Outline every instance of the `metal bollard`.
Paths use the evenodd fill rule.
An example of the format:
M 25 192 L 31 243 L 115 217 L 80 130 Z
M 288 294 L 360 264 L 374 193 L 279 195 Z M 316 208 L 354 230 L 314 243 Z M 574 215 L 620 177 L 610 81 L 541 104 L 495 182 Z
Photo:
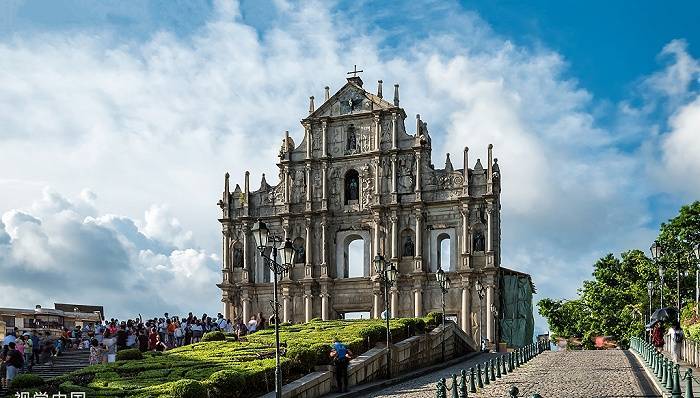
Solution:
M 492 359 L 489 359 L 490 376 L 490 380 L 492 381 L 496 381 L 495 370 L 495 364 Z
M 661 383 L 662 387 L 665 387 L 667 382 L 668 376 L 668 362 L 666 358 L 664 356 L 661 361 L 661 375 L 662 373 L 661 379 Z
M 476 389 L 475 372 L 473 367 L 470 367 L 470 384 L 469 391 L 473 393 L 476 393 L 477 390 Z
M 480 389 L 484 388 L 484 384 L 482 378 L 481 364 L 477 364 L 477 376 L 478 388 Z
M 685 377 L 686 381 L 686 387 L 685 398 L 694 398 L 693 391 L 693 385 L 692 380 L 693 382 L 692 373 L 692 369 L 689 367 L 686 371 Z
M 460 373 L 461 381 L 460 379 L 459 390 L 459 398 L 467 398 L 468 396 L 467 379 L 466 372 L 463 368 Z
M 669 391 L 671 391 L 673 387 L 673 365 L 672 361 L 668 360 L 667 363 L 667 373 L 668 371 L 667 382 L 665 388 Z
M 501 372 L 501 361 L 500 357 L 497 357 L 496 360 L 496 378 L 500 378 L 502 377 Z
M 446 395 L 446 391 L 445 380 L 446 379 L 442 378 L 438 381 L 437 385 L 436 398 L 447 398 Z
M 489 369 L 488 362 L 485 362 L 484 365 L 484 384 L 489 386 L 490 382 Z
M 517 398 L 519 393 L 519 389 L 515 386 L 512 386 L 508 391 L 509 397 L 512 398 Z
M 656 360 L 654 372 L 657 378 L 657 379 L 661 380 L 662 376 L 661 367 L 661 358 L 659 353 L 658 352 L 655 354 Z
M 503 355 L 502 358 L 501 362 L 502 364 L 502 374 L 505 375 L 508 373 L 507 369 L 506 360 L 507 356 Z
M 452 395 L 451 393 L 452 398 L 459 398 L 458 393 L 458 385 L 456 373 L 451 375 L 452 381 L 452 389 L 451 387 Z
M 673 374 L 673 384 L 671 397 L 674 398 L 682 398 L 682 395 L 680 385 L 680 379 L 679 370 L 680 366 L 677 364 L 675 364 Z
M 515 368 L 520 367 L 519 353 L 519 349 L 514 352 Z

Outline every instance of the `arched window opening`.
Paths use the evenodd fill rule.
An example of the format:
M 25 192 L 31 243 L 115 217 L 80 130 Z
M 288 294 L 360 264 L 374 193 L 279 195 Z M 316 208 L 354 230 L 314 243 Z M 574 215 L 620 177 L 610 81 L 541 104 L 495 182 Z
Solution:
M 350 242 L 348 246 L 348 273 L 347 277 L 349 278 L 358 277 L 364 277 L 364 241 L 361 239 L 357 239 Z
M 413 230 L 409 229 L 405 229 L 401 235 L 401 257 L 415 257 L 415 238 Z
M 352 151 L 356 150 L 357 146 L 357 141 L 355 129 L 353 125 L 351 125 L 353 124 L 349 125 L 347 129 L 346 150 L 348 151 Z
M 437 260 L 438 268 L 446 271 L 450 270 L 450 266 L 451 260 L 450 256 L 451 254 L 451 240 L 448 234 L 444 234 L 439 236 L 438 237 L 438 253 Z
M 345 201 L 345 205 L 358 201 L 359 195 L 359 175 L 357 171 L 352 169 L 346 173 L 345 178 Z

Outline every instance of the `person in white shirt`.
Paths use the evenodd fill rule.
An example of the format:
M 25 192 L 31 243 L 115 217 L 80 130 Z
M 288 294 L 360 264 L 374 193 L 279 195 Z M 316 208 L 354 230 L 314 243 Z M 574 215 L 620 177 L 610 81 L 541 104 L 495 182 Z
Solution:
M 251 333 L 255 332 L 257 328 L 257 321 L 255 317 L 253 315 L 247 325 L 248 332 Z

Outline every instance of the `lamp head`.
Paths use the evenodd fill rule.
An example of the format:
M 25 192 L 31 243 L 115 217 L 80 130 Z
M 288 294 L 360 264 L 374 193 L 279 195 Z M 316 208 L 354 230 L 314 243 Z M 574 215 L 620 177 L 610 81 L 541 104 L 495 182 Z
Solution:
M 295 249 L 290 239 L 291 238 L 287 238 L 284 243 L 282 247 L 282 259 L 284 267 L 290 267 L 293 262 L 295 251 Z
M 446 277 L 444 272 L 440 267 L 436 273 L 436 278 L 438 282 L 442 287 L 443 285 L 445 280 L 445 276 Z
M 647 288 L 650 293 L 653 290 L 654 286 L 654 282 L 652 281 L 648 281 L 647 284 Z
M 385 264 L 384 262 L 384 258 L 379 254 L 377 254 L 374 259 L 374 266 L 376 274 L 382 274 L 384 271 Z
M 265 223 L 259 219 L 258 219 L 251 229 L 251 233 L 252 233 L 256 242 L 256 246 L 261 252 L 267 247 L 268 243 L 269 231 Z
M 387 273 L 387 280 L 391 283 L 393 284 L 396 280 L 398 272 L 398 271 L 394 264 L 393 264 L 388 268 Z
M 650 248 L 651 255 L 654 260 L 658 260 L 661 257 L 662 253 L 662 248 L 658 241 L 654 241 Z
M 700 261 L 700 243 L 697 243 L 694 248 L 694 252 L 696 259 L 696 260 Z

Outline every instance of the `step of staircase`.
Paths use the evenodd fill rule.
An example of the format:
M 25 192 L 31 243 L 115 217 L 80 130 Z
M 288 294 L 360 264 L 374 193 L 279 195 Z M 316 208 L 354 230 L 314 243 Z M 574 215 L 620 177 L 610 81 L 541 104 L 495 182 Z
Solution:
M 89 366 L 89 350 L 78 350 L 65 352 L 58 356 L 54 356 L 50 360 L 52 364 L 38 364 L 33 366 L 31 373 L 35 374 L 46 380 L 66 374 L 83 368 Z M 7 389 L 0 388 L 0 397 L 6 397 L 8 392 Z

